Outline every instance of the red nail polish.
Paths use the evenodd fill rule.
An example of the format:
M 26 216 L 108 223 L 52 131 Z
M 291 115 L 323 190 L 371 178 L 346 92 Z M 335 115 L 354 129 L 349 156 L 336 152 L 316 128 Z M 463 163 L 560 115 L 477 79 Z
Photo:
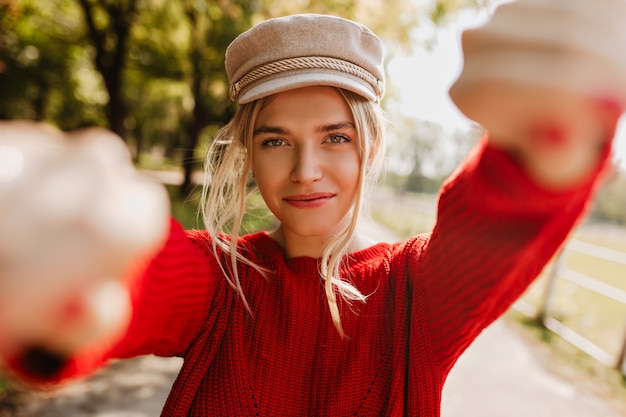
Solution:
M 60 320 L 62 324 L 67 324 L 73 322 L 82 317 L 85 313 L 85 306 L 83 301 L 76 298 L 66 303 L 61 312 L 60 316 Z
M 568 139 L 567 129 L 560 125 L 547 123 L 534 125 L 529 131 L 530 135 L 533 141 L 552 146 L 557 146 L 565 144 Z
M 619 114 L 623 113 L 625 108 L 624 104 L 618 99 L 614 97 L 602 97 L 597 100 L 597 103 L 600 108 L 608 111 L 614 113 Z

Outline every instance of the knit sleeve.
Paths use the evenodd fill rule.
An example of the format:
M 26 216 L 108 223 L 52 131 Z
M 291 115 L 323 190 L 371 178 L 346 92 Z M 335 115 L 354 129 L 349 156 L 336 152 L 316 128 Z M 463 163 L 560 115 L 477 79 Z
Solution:
M 411 260 L 410 273 L 414 281 L 416 298 L 421 305 L 418 310 L 425 313 L 433 354 L 445 375 L 460 355 L 485 327 L 506 311 L 537 276 L 566 238 L 573 227 L 583 214 L 605 163 L 601 164 L 593 178 L 565 192 L 548 192 L 532 183 L 513 160 L 503 152 L 489 147 L 485 138 L 442 188 L 438 204 L 438 219 L 428 242 L 420 257 Z M 608 150 L 603 161 L 608 160 Z
M 203 231 L 184 231 L 178 223 L 172 221 L 170 235 L 166 244 L 157 256 L 151 261 L 146 270 L 132 287 L 133 317 L 125 336 L 109 355 L 116 357 L 127 357 L 150 353 L 165 356 L 182 356 L 206 319 L 221 271 L 211 250 L 207 233 Z

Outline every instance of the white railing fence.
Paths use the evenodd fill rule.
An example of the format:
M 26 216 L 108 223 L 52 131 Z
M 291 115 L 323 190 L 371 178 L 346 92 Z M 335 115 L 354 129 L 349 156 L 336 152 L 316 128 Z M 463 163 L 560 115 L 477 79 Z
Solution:
M 573 345 L 607 366 L 617 368 L 626 376 L 626 316 L 624 330 L 616 336 L 622 338 L 621 348 L 617 355 L 611 354 L 581 334 L 566 325 L 552 315 L 553 307 L 557 289 L 557 281 L 562 280 L 625 305 L 626 305 L 626 291 L 609 285 L 594 278 L 573 270 L 566 267 L 564 262 L 567 252 L 571 251 L 626 266 L 626 253 L 605 248 L 577 240 L 571 240 L 557 255 L 555 260 L 547 274 L 546 284 L 537 308 L 522 299 L 514 305 L 515 309 L 528 317 L 532 318 Z

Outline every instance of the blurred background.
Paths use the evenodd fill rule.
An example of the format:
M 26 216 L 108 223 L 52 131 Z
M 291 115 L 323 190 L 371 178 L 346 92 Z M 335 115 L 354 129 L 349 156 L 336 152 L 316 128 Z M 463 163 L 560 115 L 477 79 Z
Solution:
M 466 130 L 469 125 L 451 124 L 446 110 L 436 106 L 446 94 L 442 73 L 451 81 L 459 65 L 432 66 L 412 65 L 401 60 L 424 51 L 434 51 L 438 42 L 437 29 L 459 21 L 459 16 L 483 9 L 491 2 L 471 0 L 430 1 L 416 0 L 330 0 L 326 1 L 212 0 L 0 0 L 0 119 L 22 118 L 47 121 L 67 130 L 95 124 L 108 127 L 124 139 L 132 150 L 138 166 L 145 168 L 172 168 L 183 173 L 181 188 L 182 194 L 190 192 L 193 172 L 199 168 L 207 144 L 215 130 L 227 122 L 233 114 L 223 62 L 226 47 L 235 36 L 264 19 L 296 12 L 330 13 L 357 20 L 371 27 L 385 41 L 389 83 L 385 106 L 393 117 L 393 138 L 390 142 L 391 157 L 400 169 L 394 173 L 394 185 L 410 191 L 433 191 L 470 145 L 464 144 L 467 131 L 452 132 L 450 126 Z M 449 120 L 429 120 L 416 103 L 416 97 L 430 109 L 440 108 L 440 113 Z M 425 86 L 441 85 L 440 91 L 426 90 Z
M 137 167 L 165 182 L 172 198 L 173 213 L 187 228 L 197 227 L 198 184 L 204 155 L 213 134 L 231 118 L 235 109 L 229 98 L 224 66 L 226 46 L 240 33 L 266 18 L 301 12 L 329 13 L 356 20 L 370 26 L 384 41 L 387 53 L 388 92 L 383 104 L 388 113 L 390 125 L 386 171 L 370 204 L 372 217 L 401 238 L 430 230 L 435 218 L 436 194 L 443 180 L 461 160 L 480 135 L 481 129 L 458 113 L 446 94 L 462 65 L 459 37 L 463 28 L 482 22 L 499 1 L 493 0 L 169 0 L 0 0 L 0 119 L 29 119 L 49 122 L 65 130 L 95 125 L 110 128 L 127 142 Z M 617 172 L 595 199 L 588 221 L 577 230 L 568 246 L 510 314 L 533 339 L 544 341 L 577 370 L 570 379 L 584 379 L 612 403 L 626 411 L 625 357 L 626 353 L 626 138 L 622 125 L 615 146 Z M 15 391 L 0 379 L 0 413 L 18 413 L 8 405 Z M 263 207 L 253 211 L 246 224 L 249 231 L 266 227 L 272 222 L 263 217 Z

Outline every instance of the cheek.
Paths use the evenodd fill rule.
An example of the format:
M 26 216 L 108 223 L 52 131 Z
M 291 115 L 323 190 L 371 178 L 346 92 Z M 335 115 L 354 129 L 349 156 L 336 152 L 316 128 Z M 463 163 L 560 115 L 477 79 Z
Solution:
M 255 178 L 254 178 L 258 191 L 260 194 L 263 201 L 269 210 L 276 216 L 276 209 L 278 202 L 279 191 L 280 187 L 275 180 L 273 175 L 266 175 L 269 173 L 262 171 L 258 173 L 255 170 Z
M 276 175 L 272 175 L 272 173 L 264 165 L 259 167 L 254 167 L 254 179 L 257 186 L 261 192 L 265 197 L 266 190 L 274 188 L 274 184 L 276 179 Z
M 360 157 L 356 150 L 344 155 L 338 160 L 331 163 L 330 168 L 331 171 L 337 180 L 342 183 L 344 187 L 348 187 L 353 190 L 355 190 L 357 185 L 361 166 Z
M 264 198 L 268 197 L 270 192 L 275 189 L 284 177 L 284 169 L 278 158 L 270 158 L 265 155 L 253 159 L 252 168 L 254 175 L 254 179 L 260 191 Z

